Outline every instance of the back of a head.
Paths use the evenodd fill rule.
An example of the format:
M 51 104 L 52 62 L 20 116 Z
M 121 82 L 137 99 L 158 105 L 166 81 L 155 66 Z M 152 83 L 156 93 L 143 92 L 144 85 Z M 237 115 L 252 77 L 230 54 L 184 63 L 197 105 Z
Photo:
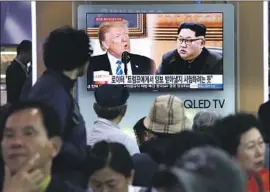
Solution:
M 32 51 L 32 42 L 28 40 L 23 40 L 17 47 L 17 55 L 21 54 L 22 53 L 27 53 Z
M 90 45 L 88 35 L 84 31 L 78 30 L 68 26 L 58 28 L 52 31 L 47 38 L 43 46 L 43 55 L 44 63 L 47 69 L 52 69 L 56 71 L 71 71 L 75 69 L 83 67 L 88 61 L 92 52 Z
M 150 190 L 155 192 L 161 190 L 164 192 L 187 192 L 184 188 L 183 184 L 181 182 L 177 176 L 176 174 L 167 169 L 168 170 L 161 170 L 154 175 L 152 181 L 152 186 L 157 190 Z
M 170 142 L 170 137 L 161 138 L 157 137 L 156 137 L 149 139 L 150 140 L 144 142 L 140 147 L 140 152 L 148 154 L 158 165 L 163 164 L 165 164 L 167 158 L 166 156 L 166 152 L 168 148 L 168 146 Z
M 220 114 L 216 113 L 218 112 L 210 111 L 199 111 L 195 116 L 193 120 L 193 124 L 192 129 L 197 132 L 201 132 L 210 131 L 207 129 L 210 129 L 215 123 L 215 122 L 221 118 Z
M 166 157 L 167 162 L 166 163 L 169 167 L 174 165 L 177 159 L 178 159 L 185 153 L 191 149 L 197 147 L 208 146 L 212 146 L 217 147 L 218 143 L 212 136 L 205 133 L 199 133 L 191 131 L 186 130 L 174 135 L 171 139 L 166 152 Z
M 13 114 L 20 111 L 28 109 L 38 109 L 41 115 L 43 123 L 47 133 L 48 137 L 51 138 L 56 136 L 60 136 L 61 122 L 59 116 L 59 115 L 52 107 L 47 104 L 43 102 L 37 101 L 22 101 L 13 104 L 7 107 L 4 114 L 2 116 L 0 127 L 5 127 L 6 122 L 9 117 Z
M 97 143 L 88 151 L 88 152 L 85 164 L 85 168 L 86 174 L 88 178 L 97 171 L 98 171 L 104 168 L 108 167 L 126 177 L 130 177 L 132 172 L 134 168 L 133 162 L 131 157 L 125 146 L 119 143 L 110 143 L 106 141 L 102 141 Z
M 240 138 L 242 134 L 248 131 L 252 128 L 258 128 L 258 130 L 260 126 L 259 122 L 254 115 L 246 113 L 238 113 L 236 114 L 227 116 L 217 121 L 213 127 L 210 131 L 211 134 L 220 142 L 221 146 L 222 150 L 223 149 L 231 155 L 235 157 L 237 153 L 237 149 L 240 143 Z
M 136 186 L 146 187 L 150 187 L 153 175 L 158 171 L 158 167 L 156 163 L 153 161 L 149 155 L 141 153 L 140 153 L 132 156 L 133 161 L 134 165 L 134 169 L 135 173 L 133 181 L 133 185 Z
M 99 117 L 111 120 L 119 116 L 120 115 L 124 115 L 126 111 L 126 103 L 129 97 L 129 94 L 128 89 L 121 85 L 117 85 L 107 84 L 101 86 L 96 89 L 95 90 L 94 94 L 96 102 L 94 106 L 95 111 Z
M 245 192 L 247 185 L 247 179 L 245 174 L 240 167 L 228 154 L 221 150 L 216 148 L 210 147 L 198 147 L 200 148 L 195 148 L 186 153 L 177 163 L 177 167 L 181 169 L 180 171 L 176 171 L 181 181 L 185 187 L 186 192 L 198 192 L 196 191 L 205 192 L 217 192 L 215 191 L 224 192 Z

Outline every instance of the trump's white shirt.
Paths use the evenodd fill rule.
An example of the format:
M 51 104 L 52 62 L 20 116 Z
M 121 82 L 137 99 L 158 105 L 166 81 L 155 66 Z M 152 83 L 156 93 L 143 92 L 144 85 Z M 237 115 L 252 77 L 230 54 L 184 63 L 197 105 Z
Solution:
M 112 72 L 112 75 L 116 75 L 116 71 L 118 64 L 116 64 L 118 60 L 122 61 L 120 60 L 122 59 L 117 59 L 117 58 L 113 56 L 108 52 L 107 53 L 110 64 Z M 128 74 L 126 75 L 132 75 L 132 70 L 130 61 L 127 65 L 127 72 Z M 122 62 L 121 67 L 123 71 L 124 74 L 124 62 L 123 64 Z

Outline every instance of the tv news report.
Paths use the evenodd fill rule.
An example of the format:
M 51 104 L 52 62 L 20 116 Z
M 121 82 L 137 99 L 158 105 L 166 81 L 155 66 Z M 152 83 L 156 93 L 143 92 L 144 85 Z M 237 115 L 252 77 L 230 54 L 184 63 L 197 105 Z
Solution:
M 200 13 L 166 14 L 107 13 L 87 13 L 86 20 L 87 31 L 91 41 L 94 53 L 90 61 L 87 76 L 87 89 L 92 90 L 103 84 L 122 84 L 132 91 L 157 90 L 223 90 L 223 17 L 222 13 Z

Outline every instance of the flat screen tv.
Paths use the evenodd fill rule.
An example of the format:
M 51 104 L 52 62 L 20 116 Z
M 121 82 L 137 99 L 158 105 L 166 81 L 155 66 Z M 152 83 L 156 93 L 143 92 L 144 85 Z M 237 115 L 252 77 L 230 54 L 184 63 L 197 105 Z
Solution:
M 120 84 L 125 86 L 131 91 L 164 91 L 187 90 L 224 90 L 224 65 L 228 64 L 225 58 L 224 47 L 227 42 L 224 41 L 224 27 L 224 17 L 228 16 L 224 10 L 215 9 L 192 9 L 193 5 L 186 9 L 176 11 L 131 11 L 119 8 L 111 9 L 102 9 L 99 11 L 93 4 L 94 8 L 85 12 L 83 21 L 91 42 L 93 50 L 93 54 L 91 58 L 87 74 L 87 90 L 91 91 L 103 84 Z M 230 46 L 234 46 L 230 41 Z M 82 12 L 78 14 L 82 16 Z

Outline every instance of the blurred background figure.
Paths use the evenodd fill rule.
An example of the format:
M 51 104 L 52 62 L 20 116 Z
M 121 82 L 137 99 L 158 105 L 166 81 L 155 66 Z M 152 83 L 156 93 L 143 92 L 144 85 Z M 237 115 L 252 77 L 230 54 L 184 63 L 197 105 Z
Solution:
M 233 157 L 237 160 L 243 170 L 247 172 L 251 170 L 257 172 L 261 178 L 266 191 L 270 190 L 269 189 L 269 171 L 265 164 L 265 153 L 266 149 L 263 137 L 260 131 L 261 130 L 259 121 L 254 115 L 245 113 L 236 113 L 238 114 L 228 116 L 218 121 L 212 129 L 212 133 L 216 139 L 220 142 L 221 148 L 227 152 Z M 253 185 L 250 179 L 251 184 L 249 185 Z
M 129 96 L 129 92 L 123 85 L 117 85 L 107 84 L 103 85 L 96 89 L 94 93 L 96 102 L 93 104 L 94 110 L 98 117 L 96 121 L 94 122 L 93 127 L 90 132 L 88 138 L 88 145 L 92 146 L 96 143 L 103 140 L 111 142 L 118 142 L 123 144 L 127 149 L 131 155 L 139 153 L 139 149 L 137 143 L 131 138 L 121 130 L 119 124 L 125 116 L 127 108 L 127 103 Z
M 130 192 L 134 190 L 134 189 L 139 187 L 133 187 L 132 185 L 134 177 L 134 165 L 131 157 L 125 146 L 119 143 L 110 143 L 106 141 L 102 141 L 97 143 L 96 143 L 90 151 L 88 151 L 88 155 L 86 161 L 85 167 L 86 173 L 86 177 L 88 178 L 87 187 L 85 188 L 90 188 L 94 192 L 103 192 L 107 191 L 114 192 Z
M 203 132 L 210 129 L 215 123 L 215 122 L 221 118 L 221 115 L 218 113 L 214 111 L 211 111 L 207 110 L 205 111 L 200 111 L 197 113 L 196 114 L 193 120 L 193 122 L 192 129 L 196 132 Z
M 164 171 L 162 171 L 155 176 L 153 180 L 153 185 L 157 190 L 159 192 L 227 192 L 246 192 L 246 187 L 247 179 L 244 173 L 236 162 L 232 160 L 230 156 L 226 153 L 219 149 L 211 147 L 199 147 L 191 150 L 186 153 L 176 164 L 176 166 Z
M 12 104 L 19 101 L 24 85 L 28 78 L 31 78 L 32 71 L 31 67 L 32 53 L 32 42 L 28 40 L 24 40 L 18 45 L 17 50 L 17 55 L 16 57 L 11 63 L 8 67 L 6 71 L 6 82 L 7 98 L 7 102 Z

